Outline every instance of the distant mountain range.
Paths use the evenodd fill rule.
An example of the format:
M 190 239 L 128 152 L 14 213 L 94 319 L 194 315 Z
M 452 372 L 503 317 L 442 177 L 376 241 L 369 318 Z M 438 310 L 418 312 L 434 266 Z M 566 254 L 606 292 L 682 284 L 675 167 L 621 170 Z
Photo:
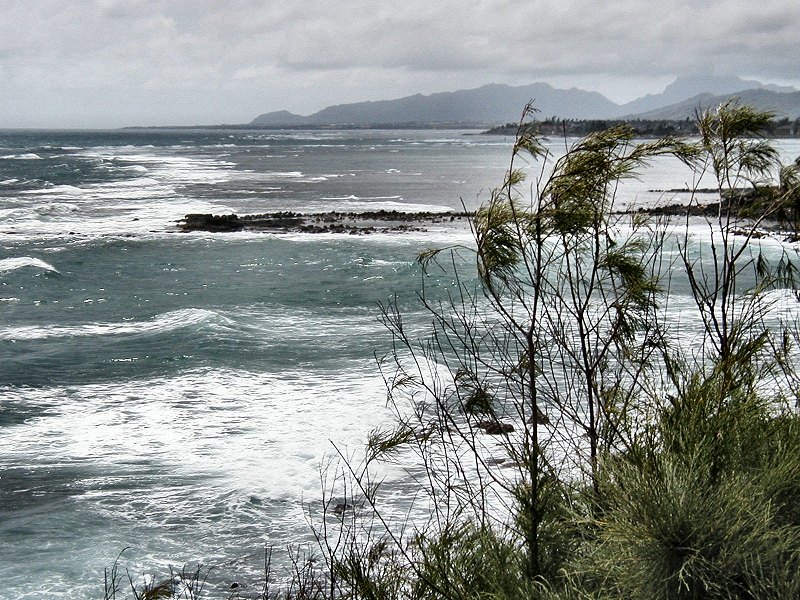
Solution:
M 773 110 L 778 117 L 800 118 L 800 91 L 791 87 L 782 87 L 734 77 L 687 77 L 678 79 L 666 87 L 662 93 L 648 95 L 624 104 L 615 103 L 599 93 L 574 88 L 558 89 L 546 83 L 537 83 L 521 86 L 490 84 L 474 89 L 424 95 L 420 94 L 392 100 L 370 101 L 330 106 L 313 114 L 304 116 L 285 111 L 270 112 L 258 116 L 249 124 L 261 126 L 367 126 L 372 125 L 455 124 L 491 125 L 518 121 L 527 102 L 533 100 L 541 118 L 557 117 L 564 119 L 681 119 L 693 117 L 697 109 L 713 106 L 733 96 L 762 110 Z
M 703 109 L 715 106 L 731 98 L 735 98 L 746 104 L 762 110 L 768 110 L 774 112 L 777 118 L 788 118 L 792 120 L 800 118 L 800 91 L 784 92 L 779 92 L 763 87 L 742 90 L 726 94 L 703 93 L 673 104 L 639 113 L 627 114 L 622 117 L 650 120 L 661 119 L 682 119 L 694 116 L 698 108 Z

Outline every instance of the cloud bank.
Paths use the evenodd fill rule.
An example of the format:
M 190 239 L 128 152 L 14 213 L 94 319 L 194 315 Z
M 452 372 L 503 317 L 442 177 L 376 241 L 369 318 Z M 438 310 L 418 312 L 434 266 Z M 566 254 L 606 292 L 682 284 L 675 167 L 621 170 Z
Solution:
M 43 0 L 0 0 L 0 126 L 73 127 L 247 122 L 260 112 L 285 108 L 300 113 L 312 112 L 330 104 L 473 87 L 492 82 L 520 84 L 543 80 L 564 86 L 576 85 L 601 92 L 620 102 L 648 92 L 657 92 L 677 75 L 694 74 L 736 75 L 796 85 L 800 82 L 800 63 L 797 59 L 797 33 L 800 29 L 800 4 L 794 0 L 659 0 L 575 0 L 514 2 L 505 0 L 387 0 L 383 2 L 299 0 L 289 3 L 259 0 Z

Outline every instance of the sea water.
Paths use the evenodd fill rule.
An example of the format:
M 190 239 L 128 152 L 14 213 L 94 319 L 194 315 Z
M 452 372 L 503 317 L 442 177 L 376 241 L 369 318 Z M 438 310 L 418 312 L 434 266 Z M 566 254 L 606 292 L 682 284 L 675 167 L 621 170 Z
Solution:
M 306 212 L 375 210 L 440 211 L 475 209 L 501 181 L 509 163 L 512 139 L 458 131 L 278 131 L 124 130 L 116 131 L 0 131 L 0 585 L 0 598 L 98 598 L 103 596 L 103 573 L 123 551 L 121 563 L 135 579 L 198 563 L 211 567 L 209 587 L 221 590 L 235 581 L 244 594 L 257 594 L 265 546 L 285 553 L 289 545 L 312 541 L 309 523 L 320 512 L 326 465 L 337 449 L 356 453 L 372 429 L 393 422 L 376 358 L 392 351 L 391 336 L 380 320 L 380 304 L 396 301 L 410 327 L 423 333 L 430 318 L 418 301 L 422 276 L 414 258 L 428 247 L 472 243 L 468 229 L 443 222 L 406 234 L 180 233 L 175 224 L 185 213 L 258 213 L 281 210 Z M 679 162 L 661 158 L 644 178 L 627 183 L 620 192 L 620 203 L 636 206 L 662 202 L 693 181 Z M 397 485 L 396 501 L 402 514 L 404 470 L 398 466 L 384 475 Z M 521 162 L 533 187 L 546 166 Z M 797 142 L 781 142 L 782 153 L 791 160 L 800 152 Z M 468 276 L 475 271 L 467 255 L 460 266 Z M 564 141 L 549 144 L 555 155 L 563 151 Z M 433 283 L 445 289 L 454 282 L 442 277 Z

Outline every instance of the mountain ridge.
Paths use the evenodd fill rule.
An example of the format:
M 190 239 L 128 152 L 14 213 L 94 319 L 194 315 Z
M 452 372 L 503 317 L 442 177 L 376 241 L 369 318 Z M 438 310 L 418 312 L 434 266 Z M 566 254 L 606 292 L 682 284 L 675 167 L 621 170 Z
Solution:
M 313 114 L 305 116 L 279 111 L 259 115 L 249 124 L 256 125 L 296 125 L 300 124 L 317 125 L 362 125 L 378 123 L 406 123 L 411 122 L 440 123 L 484 123 L 519 119 L 523 107 L 533 98 L 539 112 L 548 116 L 558 111 L 572 118 L 587 118 L 599 111 L 604 115 L 612 113 L 617 105 L 599 93 L 572 88 L 568 90 L 559 90 L 544 82 L 540 82 L 521 86 L 511 86 L 504 84 L 487 84 L 478 88 L 448 92 L 439 92 L 427 95 L 417 94 L 391 100 L 367 101 L 329 106 Z
M 771 110 L 793 119 L 800 117 L 800 91 L 790 87 L 783 87 L 735 77 L 695 77 L 679 77 L 658 94 L 649 94 L 624 104 L 617 104 L 599 93 L 576 88 L 560 89 L 542 81 L 521 86 L 493 83 L 470 89 L 428 94 L 417 94 L 389 100 L 375 100 L 332 105 L 306 116 L 283 110 L 260 114 L 248 124 L 256 126 L 353 126 L 418 124 L 497 124 L 517 121 L 524 106 L 532 100 L 541 118 L 584 119 L 637 118 L 642 119 L 689 118 L 704 101 L 709 105 L 736 96 L 760 109 Z
M 779 92 L 764 87 L 743 90 L 721 95 L 715 95 L 711 93 L 703 93 L 682 101 L 641 113 L 622 115 L 622 118 L 649 120 L 670 119 L 677 120 L 693 118 L 698 110 L 703 110 L 731 100 L 736 100 L 760 110 L 774 113 L 776 118 L 786 118 L 793 120 L 800 118 L 800 91 L 790 92 Z

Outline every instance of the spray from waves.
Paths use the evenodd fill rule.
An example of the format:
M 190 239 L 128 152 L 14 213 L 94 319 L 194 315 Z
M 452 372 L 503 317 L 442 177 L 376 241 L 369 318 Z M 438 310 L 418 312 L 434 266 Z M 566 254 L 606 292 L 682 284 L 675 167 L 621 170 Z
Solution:
M 227 324 L 228 320 L 215 311 L 191 308 L 172 311 L 159 315 L 150 320 L 142 321 L 102 323 L 91 323 L 73 326 L 59 326 L 55 325 L 37 326 L 19 326 L 0 329 L 0 340 L 32 340 L 56 338 L 122 335 L 150 335 L 213 323 Z
M 9 271 L 13 271 L 28 267 L 38 268 L 47 271 L 58 273 L 59 271 L 52 265 L 40 259 L 26 256 L 27 257 L 13 257 L 0 260 L 0 273 L 4 273 Z

